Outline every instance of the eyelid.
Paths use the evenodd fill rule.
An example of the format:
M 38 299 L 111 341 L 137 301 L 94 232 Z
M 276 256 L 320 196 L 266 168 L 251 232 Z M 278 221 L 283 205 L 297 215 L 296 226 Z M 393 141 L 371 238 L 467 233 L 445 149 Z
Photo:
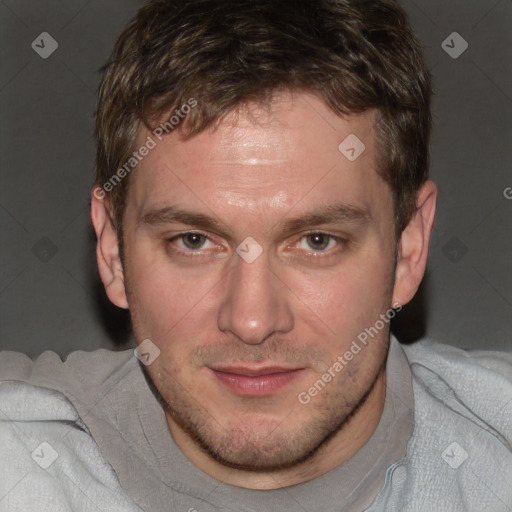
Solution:
M 301 237 L 310 235 L 315 234 L 319 234 L 326 235 L 330 236 L 334 238 L 341 238 L 340 234 L 337 235 L 333 233 L 326 230 L 318 229 L 311 229 L 301 234 Z
M 298 243 L 305 237 L 315 234 L 325 235 L 336 241 L 338 246 L 343 245 L 348 243 L 347 238 L 322 230 L 316 229 L 318 230 L 313 229 L 306 232 L 301 233 L 298 239 L 294 244 Z M 221 245 L 213 239 L 211 235 L 201 230 L 188 230 L 176 234 L 170 237 L 166 238 L 166 242 L 173 242 L 178 239 L 181 239 L 190 234 L 195 234 L 203 236 L 209 241 L 215 244 Z M 207 252 L 211 252 L 211 249 L 184 249 L 178 248 L 174 250 L 178 253 L 190 255 Z M 317 251 L 311 249 L 310 251 L 301 249 L 298 250 L 310 255 L 322 255 L 329 256 L 335 251 L 335 247 L 329 250 Z
M 208 239 L 212 240 L 211 234 L 205 232 L 201 230 L 197 230 L 193 229 L 194 230 L 181 231 L 171 236 L 167 236 L 166 239 L 168 240 L 172 240 L 183 237 L 190 234 L 194 234 L 201 235 Z
M 336 242 L 338 246 L 343 245 L 348 243 L 347 238 L 342 236 L 331 233 L 327 231 L 321 230 L 315 230 L 313 229 L 301 234 L 297 242 L 294 242 L 294 245 L 301 241 L 305 237 L 316 234 L 324 235 L 329 237 Z M 308 254 L 318 254 L 331 255 L 335 248 L 329 249 L 331 250 L 316 251 L 312 249 L 309 251 L 305 250 L 304 252 Z
M 166 242 L 169 243 L 173 242 L 177 240 L 182 239 L 186 236 L 192 234 L 200 235 L 202 236 L 212 243 L 219 245 L 209 234 L 200 230 L 191 230 L 187 231 L 181 232 L 166 238 Z M 173 250 L 177 251 L 176 252 L 184 254 L 196 254 L 201 252 L 208 251 L 208 249 L 186 249 L 178 248 Z

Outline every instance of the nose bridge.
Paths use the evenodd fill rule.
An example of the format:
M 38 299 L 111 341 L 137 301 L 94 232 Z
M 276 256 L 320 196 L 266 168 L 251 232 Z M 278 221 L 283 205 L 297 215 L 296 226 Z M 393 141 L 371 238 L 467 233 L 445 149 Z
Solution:
M 289 307 L 287 294 L 283 284 L 277 279 L 268 266 L 268 260 L 264 252 L 256 260 L 249 263 L 240 256 L 236 262 L 235 266 L 229 274 L 218 314 L 218 326 L 221 331 L 230 331 L 246 344 L 260 344 L 273 333 L 278 331 L 285 332 L 291 330 L 293 323 L 291 311 Z

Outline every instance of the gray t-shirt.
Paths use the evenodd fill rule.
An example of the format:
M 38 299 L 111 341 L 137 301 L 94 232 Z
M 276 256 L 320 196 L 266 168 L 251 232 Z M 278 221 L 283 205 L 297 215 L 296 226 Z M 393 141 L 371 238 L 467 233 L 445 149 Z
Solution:
M 367 443 L 350 459 L 326 474 L 309 482 L 276 490 L 256 491 L 223 484 L 196 468 L 175 444 L 166 424 L 164 411 L 142 367 L 131 351 L 117 353 L 104 350 L 71 353 L 64 363 L 55 353 L 45 352 L 34 361 L 16 352 L 0 352 L 0 512 L 47 510 L 54 512 L 147 512 L 270 511 L 339 512 L 343 511 L 462 512 L 474 511 L 512 512 L 512 354 L 463 350 L 425 340 L 403 347 L 392 337 L 386 368 L 387 375 L 386 402 L 379 425 Z
M 407 442 L 413 431 L 413 398 L 410 369 L 402 348 L 396 340 L 392 338 L 386 366 L 387 382 L 386 401 L 378 427 L 364 447 L 346 462 L 322 476 L 311 481 L 281 489 L 266 491 L 251 490 L 224 484 L 206 474 L 194 466 L 175 443 L 168 428 L 161 402 L 143 366 L 134 356 L 133 351 L 115 352 L 100 350 L 92 352 L 77 351 L 69 355 L 63 363 L 55 353 L 45 352 L 34 363 L 21 354 L 5 352 L 0 367 L 2 380 L 18 380 L 62 392 L 72 403 L 98 446 L 101 453 L 114 470 L 125 493 L 145 511 L 181 510 L 202 512 L 211 510 L 268 512 L 273 511 L 360 511 L 370 504 L 384 483 L 387 468 L 405 455 Z

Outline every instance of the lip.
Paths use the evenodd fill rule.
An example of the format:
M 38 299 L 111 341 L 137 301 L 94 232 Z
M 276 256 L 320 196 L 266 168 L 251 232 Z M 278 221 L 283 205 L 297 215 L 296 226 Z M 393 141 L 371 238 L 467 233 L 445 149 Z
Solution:
M 274 394 L 299 377 L 305 368 L 265 367 L 260 367 L 230 366 L 232 367 L 209 368 L 213 374 L 217 381 L 234 393 L 243 396 L 268 396 Z

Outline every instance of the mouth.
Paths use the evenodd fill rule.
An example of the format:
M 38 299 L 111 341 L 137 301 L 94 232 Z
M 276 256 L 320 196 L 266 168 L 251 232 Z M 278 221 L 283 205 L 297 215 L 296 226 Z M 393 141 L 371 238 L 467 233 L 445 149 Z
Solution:
M 209 368 L 215 378 L 222 386 L 227 388 L 232 392 L 241 396 L 268 396 L 273 394 L 300 377 L 305 368 L 290 368 L 274 366 L 267 367 L 231 366 L 221 367 Z

